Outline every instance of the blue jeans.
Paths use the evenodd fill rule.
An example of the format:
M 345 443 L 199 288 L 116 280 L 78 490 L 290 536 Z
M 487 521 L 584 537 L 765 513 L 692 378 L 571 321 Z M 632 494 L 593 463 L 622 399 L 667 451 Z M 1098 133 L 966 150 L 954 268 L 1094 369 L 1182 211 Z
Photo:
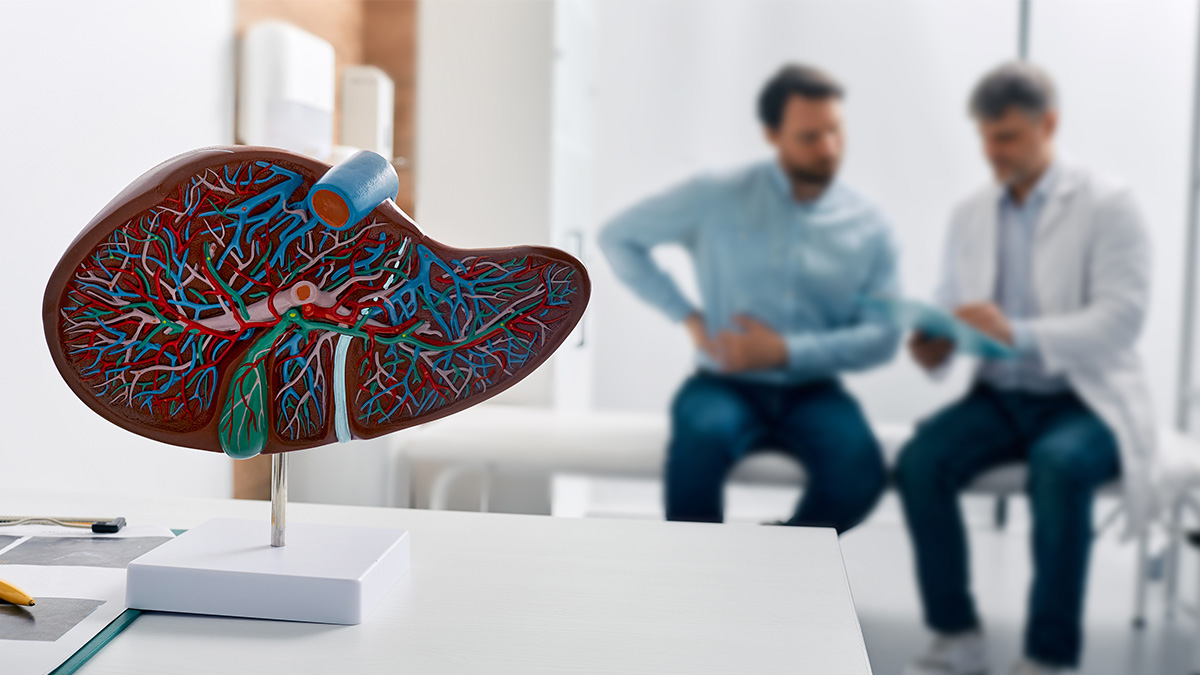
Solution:
M 834 379 L 796 386 L 753 383 L 706 373 L 690 376 L 676 396 L 671 409 L 672 427 L 665 472 L 665 505 L 668 520 L 719 522 L 723 520 L 723 489 L 726 477 L 737 462 L 755 450 L 776 447 L 802 463 L 808 475 L 808 483 L 794 515 L 785 524 L 833 527 L 842 533 L 857 524 L 870 512 L 885 487 L 886 475 L 881 449 L 856 401 Z
M 1072 393 L 1044 395 L 1001 391 L 977 384 L 967 396 L 922 423 L 899 457 L 896 476 L 915 553 L 919 585 L 928 627 L 946 635 L 980 627 L 970 588 L 967 537 L 958 500 L 959 492 L 984 471 L 1006 463 L 1027 462 L 1029 471 L 1027 489 L 1032 513 L 1033 578 L 1024 643 L 1026 656 L 1051 666 L 1076 667 L 1084 641 L 1082 622 L 1087 571 L 1093 534 L 1092 504 L 1096 489 L 1119 476 L 1119 450 L 1110 429 Z

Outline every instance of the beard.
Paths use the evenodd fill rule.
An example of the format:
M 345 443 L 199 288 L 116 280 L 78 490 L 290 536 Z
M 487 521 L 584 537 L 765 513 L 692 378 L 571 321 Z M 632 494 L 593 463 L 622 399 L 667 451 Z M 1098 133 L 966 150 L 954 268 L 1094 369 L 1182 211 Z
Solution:
M 819 186 L 826 186 L 833 180 L 837 173 L 838 165 L 837 161 L 832 161 L 800 166 L 786 166 L 785 170 L 789 177 L 794 182 Z
M 1011 187 L 1015 184 L 1020 183 L 1025 172 L 1015 165 L 1006 163 L 1004 164 L 999 164 L 993 163 L 992 168 L 994 177 L 997 182 L 1006 187 Z

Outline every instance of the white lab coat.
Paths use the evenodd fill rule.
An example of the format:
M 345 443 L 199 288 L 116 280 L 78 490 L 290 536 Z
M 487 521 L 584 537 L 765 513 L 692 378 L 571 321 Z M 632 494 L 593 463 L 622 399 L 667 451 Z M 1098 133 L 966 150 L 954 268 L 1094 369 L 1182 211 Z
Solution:
M 1140 533 L 1159 511 L 1156 487 L 1158 476 L 1154 413 L 1135 344 L 1143 325 L 1149 299 L 1151 262 L 1149 237 L 1129 191 L 1079 168 L 1060 163 L 1059 173 L 1036 226 L 1032 282 L 1041 316 L 1030 323 L 1045 366 L 1050 373 L 1065 375 L 1072 389 L 1111 429 L 1119 443 L 1128 534 Z M 949 231 L 943 276 L 937 300 L 948 308 L 995 299 L 997 268 L 997 219 L 1002 187 L 994 183 L 972 195 L 955 209 Z

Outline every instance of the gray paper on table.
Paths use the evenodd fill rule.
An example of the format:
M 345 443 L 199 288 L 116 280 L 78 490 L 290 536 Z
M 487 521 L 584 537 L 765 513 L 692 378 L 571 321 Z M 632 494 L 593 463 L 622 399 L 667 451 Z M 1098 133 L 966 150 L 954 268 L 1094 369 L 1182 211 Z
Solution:
M 49 598 L 37 597 L 35 606 L 29 607 L 5 604 L 0 604 L 0 640 L 15 640 L 51 642 L 56 641 L 91 614 L 105 602 L 101 600 L 68 598 Z
M 116 538 L 94 537 L 47 537 L 35 536 L 20 544 L 0 557 L 0 565 L 82 566 L 93 567 L 124 568 L 134 559 L 168 541 L 170 537 L 136 537 Z

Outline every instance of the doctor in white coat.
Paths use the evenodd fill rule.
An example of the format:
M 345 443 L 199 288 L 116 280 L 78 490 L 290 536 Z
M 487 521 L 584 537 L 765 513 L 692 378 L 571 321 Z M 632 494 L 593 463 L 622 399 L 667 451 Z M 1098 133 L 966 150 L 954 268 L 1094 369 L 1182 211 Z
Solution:
M 1059 673 L 1078 666 L 1083 640 L 1082 615 L 1092 537 L 1092 501 L 1097 488 L 1120 477 L 1131 528 L 1142 528 L 1156 509 L 1151 483 L 1155 473 L 1153 415 L 1135 346 L 1149 302 L 1150 248 L 1145 228 L 1129 191 L 1055 157 L 1053 142 L 1058 116 L 1054 83 L 1044 71 L 1028 63 L 1008 63 L 987 74 L 972 93 L 969 106 L 997 181 L 967 198 L 952 214 L 939 301 L 968 323 L 1013 347 L 1016 357 L 980 363 L 970 392 L 923 422 L 900 456 L 896 475 L 913 544 L 926 623 L 937 636 L 929 650 L 908 667 L 909 675 L 966 675 L 989 670 L 982 628 L 970 591 L 967 540 L 957 494 L 979 474 L 1004 462 L 1028 463 L 1034 571 L 1022 658 L 1012 672 L 1024 675 Z M 929 371 L 941 370 L 953 351 L 953 343 L 917 334 L 908 345 L 913 358 Z

